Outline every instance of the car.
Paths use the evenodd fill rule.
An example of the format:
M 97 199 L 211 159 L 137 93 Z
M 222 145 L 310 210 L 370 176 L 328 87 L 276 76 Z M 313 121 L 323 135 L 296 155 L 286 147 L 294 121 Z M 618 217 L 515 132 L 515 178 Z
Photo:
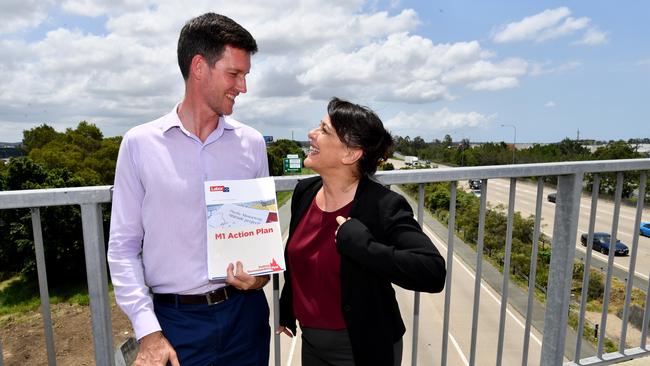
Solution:
M 549 203 L 550 202 L 555 203 L 556 201 L 556 197 L 557 193 L 556 192 L 552 192 L 547 195 L 547 199 Z
M 603 232 L 594 232 L 593 237 L 593 250 L 599 251 L 604 254 L 609 254 L 611 236 L 607 233 Z M 624 244 L 617 240 L 615 247 L 615 255 L 625 256 L 629 254 L 629 248 Z M 583 233 L 580 238 L 580 240 L 583 246 L 586 246 L 588 237 L 588 233 Z
M 641 222 L 640 225 L 640 235 L 650 237 L 650 222 Z
M 471 190 L 481 189 L 481 181 L 478 179 L 469 179 L 468 182 L 468 184 Z

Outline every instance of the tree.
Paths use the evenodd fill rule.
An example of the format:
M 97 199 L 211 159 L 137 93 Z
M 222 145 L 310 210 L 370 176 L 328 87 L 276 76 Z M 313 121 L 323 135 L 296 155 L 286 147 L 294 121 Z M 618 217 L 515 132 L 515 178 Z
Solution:
M 51 126 L 44 125 L 25 131 L 23 144 L 29 153 L 27 157 L 12 158 L 9 164 L 0 171 L 0 188 L 8 190 L 72 187 L 91 185 L 108 185 L 113 183 L 115 166 L 121 138 L 104 138 L 101 132 L 95 125 L 81 121 L 75 129 L 68 128 L 64 133 L 56 132 Z M 48 279 L 51 284 L 83 280 L 85 271 L 82 233 L 79 207 L 73 206 L 40 208 L 47 267 L 57 269 L 48 273 Z M 0 215 L 0 278 L 20 273 L 27 276 L 35 276 L 36 272 L 30 214 L 28 210 L 1 210 Z M 107 210 L 104 216 L 104 226 L 108 228 L 109 215 Z
M 54 128 L 45 124 L 39 126 L 32 129 L 23 131 L 23 139 L 22 146 L 27 154 L 33 149 L 42 147 L 55 139 L 60 138 L 62 134 L 54 130 Z
M 597 149 L 593 154 L 593 158 L 597 160 L 630 159 L 641 158 L 641 154 L 637 152 L 629 145 L 625 141 L 619 141 L 611 142 L 604 146 Z M 622 197 L 630 197 L 632 193 L 639 185 L 639 176 L 638 172 L 626 173 L 626 178 L 623 183 Z M 606 173 L 601 175 L 600 192 L 607 194 L 614 194 L 616 185 L 616 173 Z M 587 177 L 587 183 L 590 190 L 593 184 L 593 177 L 590 173 Z
M 41 220 L 43 233 L 46 264 L 48 268 L 57 268 L 47 276 L 50 283 L 55 284 L 72 279 L 83 278 L 85 271 L 82 234 L 79 208 L 71 206 L 59 206 L 53 207 L 41 208 Z M 17 273 L 21 273 L 29 277 L 36 277 L 36 266 L 34 254 L 34 245 L 32 237 L 31 216 L 28 210 L 4 210 L 0 211 L 0 263 L 0 278 Z M 65 169 L 56 169 L 48 170 L 27 157 L 22 157 L 11 160 L 5 177 L 6 187 L 11 190 L 70 187 L 79 186 L 82 181 Z

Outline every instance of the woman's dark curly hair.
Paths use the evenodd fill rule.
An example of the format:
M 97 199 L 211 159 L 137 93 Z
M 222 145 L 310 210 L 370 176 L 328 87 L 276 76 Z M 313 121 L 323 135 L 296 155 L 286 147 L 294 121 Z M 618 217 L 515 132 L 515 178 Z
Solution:
M 389 132 L 385 129 L 381 120 L 373 111 L 366 107 L 333 97 L 328 104 L 328 113 L 331 123 L 340 139 L 347 146 L 353 148 L 358 148 L 363 151 L 363 155 L 358 162 L 359 172 L 363 175 L 370 175 L 374 174 L 379 164 L 387 159 L 390 155 L 393 144 L 393 139 Z

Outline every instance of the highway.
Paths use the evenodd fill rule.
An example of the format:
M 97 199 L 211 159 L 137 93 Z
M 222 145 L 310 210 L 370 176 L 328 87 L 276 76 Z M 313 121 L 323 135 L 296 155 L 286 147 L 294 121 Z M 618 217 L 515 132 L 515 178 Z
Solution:
M 524 218 L 534 214 L 537 188 L 536 183 L 518 180 L 516 185 L 515 210 L 520 212 Z M 648 275 L 650 270 L 650 237 L 639 237 L 636 268 L 635 267 L 636 277 L 641 279 L 643 283 L 635 283 L 635 287 L 647 288 Z M 617 237 L 632 250 L 632 238 L 634 231 L 636 208 L 621 204 L 619 219 Z M 487 198 L 488 204 L 493 207 L 501 204 L 507 208 L 510 183 L 509 179 L 488 179 Z M 591 202 L 591 197 L 588 193 L 581 196 L 578 230 L 576 241 L 576 258 L 584 261 L 585 247 L 580 244 L 580 235 L 588 231 Z M 600 231 L 611 233 L 613 218 L 614 206 L 613 202 L 599 198 L 598 203 L 595 226 L 595 231 Z M 544 200 L 542 208 L 542 232 L 551 238 L 553 232 L 555 204 L 546 200 L 548 193 L 555 192 L 555 188 L 545 187 L 543 196 Z M 619 270 L 619 276 L 622 272 L 629 273 L 630 256 L 620 257 L 615 257 L 614 264 Z M 607 263 L 607 255 L 593 251 L 594 267 L 606 269 Z M 650 221 L 650 210 L 644 209 L 641 221 Z M 389 159 L 396 169 L 403 166 L 403 161 Z M 469 192 L 469 188 L 466 181 L 459 182 L 459 186 Z
M 536 192 L 537 188 L 535 183 L 518 181 L 515 202 L 515 210 L 521 212 L 524 217 L 534 213 Z M 618 227 L 617 238 L 627 245 L 631 252 L 634 230 L 636 208 L 621 204 Z M 586 249 L 580 243 L 580 235 L 588 231 L 591 206 L 591 199 L 589 195 L 583 194 L 581 198 L 578 231 L 576 239 L 577 257 L 583 257 Z M 611 233 L 614 209 L 613 202 L 599 198 L 595 224 L 595 231 L 600 231 Z M 650 238 L 640 236 L 638 246 L 636 269 L 636 275 L 647 281 L 650 268 Z M 507 205 L 509 186 L 509 179 L 491 179 L 488 183 L 487 201 L 493 204 L 501 203 Z M 556 190 L 545 186 L 544 193 L 544 201 L 542 209 L 542 231 L 551 238 L 553 231 L 555 204 L 546 200 L 547 194 Z M 619 268 L 628 270 L 631 256 L 620 256 L 615 258 L 615 265 Z M 594 251 L 592 255 L 606 265 L 607 256 Z M 641 221 L 650 221 L 650 212 L 646 208 L 643 212 Z

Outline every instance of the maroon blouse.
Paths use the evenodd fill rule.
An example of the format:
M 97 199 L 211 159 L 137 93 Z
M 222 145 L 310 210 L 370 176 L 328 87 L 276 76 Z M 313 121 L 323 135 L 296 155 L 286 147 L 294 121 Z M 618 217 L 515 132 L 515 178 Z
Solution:
M 293 304 L 295 315 L 302 327 L 336 330 L 347 328 L 341 310 L 340 263 L 340 257 L 335 244 L 335 232 L 338 227 L 336 216 L 348 217 L 351 203 L 333 212 L 326 212 L 318 208 L 314 199 L 306 213 L 297 226 L 288 245 L 287 250 L 293 288 Z

